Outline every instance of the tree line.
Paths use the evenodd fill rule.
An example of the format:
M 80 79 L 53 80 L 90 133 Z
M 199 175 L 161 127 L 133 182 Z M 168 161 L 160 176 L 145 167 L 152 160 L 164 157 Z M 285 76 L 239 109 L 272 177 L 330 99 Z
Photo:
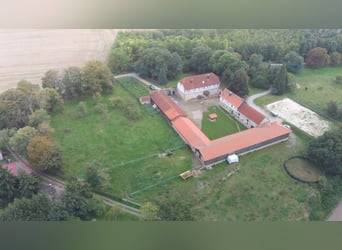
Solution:
M 282 94 L 291 87 L 281 67 L 277 68 L 273 65 L 285 65 L 286 72 L 297 73 L 303 66 L 304 62 L 308 67 L 316 68 L 328 65 L 336 66 L 341 65 L 342 41 L 342 35 L 339 30 L 153 30 L 155 31 L 129 32 L 119 33 L 108 58 L 108 66 L 114 74 L 130 71 L 138 72 L 142 76 L 154 80 L 160 84 L 166 84 L 168 80 L 175 79 L 180 73 L 205 73 L 211 71 L 217 74 L 223 83 L 234 91 L 243 96 L 248 94 L 248 82 L 254 87 L 266 89 L 273 85 L 275 94 Z

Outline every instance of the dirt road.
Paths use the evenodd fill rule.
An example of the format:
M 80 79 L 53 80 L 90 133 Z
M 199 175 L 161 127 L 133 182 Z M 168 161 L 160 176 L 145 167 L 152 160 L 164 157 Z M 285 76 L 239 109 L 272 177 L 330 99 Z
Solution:
M 40 83 L 41 78 L 48 69 L 62 69 L 71 66 L 81 66 L 87 61 L 93 59 L 104 61 L 117 34 L 117 30 L 74 29 L 31 30 L 27 29 L 23 30 L 18 30 L 0 29 L 0 93 L 10 88 L 15 87 L 18 81 L 25 79 L 30 81 L 36 84 Z

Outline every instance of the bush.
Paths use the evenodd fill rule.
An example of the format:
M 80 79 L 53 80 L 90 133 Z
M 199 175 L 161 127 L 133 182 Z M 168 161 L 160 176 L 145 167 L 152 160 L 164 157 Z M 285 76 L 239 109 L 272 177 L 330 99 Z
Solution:
M 336 76 L 335 83 L 342 84 L 342 76 L 340 75 L 341 76 Z
M 94 108 L 94 110 L 96 113 L 103 114 L 107 113 L 108 111 L 106 104 L 100 103 L 98 103 Z
M 112 107 L 116 109 L 120 109 L 124 107 L 124 99 L 121 97 L 113 97 L 111 98 L 110 99 L 111 107 Z
M 78 118 L 82 118 L 86 116 L 88 114 L 88 110 L 85 102 L 79 102 L 78 106 L 77 107 L 77 116 Z
M 141 117 L 140 111 L 134 104 L 128 103 L 127 102 L 127 106 L 126 104 L 124 110 L 124 115 L 130 120 L 135 121 L 139 120 Z

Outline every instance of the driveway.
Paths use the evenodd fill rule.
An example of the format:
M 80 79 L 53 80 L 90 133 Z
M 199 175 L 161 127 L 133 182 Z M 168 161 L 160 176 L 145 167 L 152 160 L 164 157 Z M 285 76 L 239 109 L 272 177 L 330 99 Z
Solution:
M 271 112 L 269 112 L 255 104 L 254 101 L 256 99 L 269 94 L 271 93 L 271 92 L 270 88 L 269 90 L 263 92 L 250 96 L 249 97 L 245 99 L 248 104 L 256 110 L 258 111 L 266 117 L 270 122 L 277 121 L 282 122 L 281 118 L 277 117 L 274 117 L 274 116 L 269 113 Z

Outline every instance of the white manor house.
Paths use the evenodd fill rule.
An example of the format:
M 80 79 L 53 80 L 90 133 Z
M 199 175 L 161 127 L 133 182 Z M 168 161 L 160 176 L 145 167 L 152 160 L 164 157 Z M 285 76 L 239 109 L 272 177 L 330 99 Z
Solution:
M 189 100 L 195 98 L 199 96 L 211 96 L 218 95 L 220 91 L 220 85 L 221 83 L 218 76 L 216 74 L 212 73 L 207 73 L 205 74 L 197 75 L 186 77 L 180 80 L 177 85 L 177 90 L 176 92 L 178 96 L 185 100 Z

